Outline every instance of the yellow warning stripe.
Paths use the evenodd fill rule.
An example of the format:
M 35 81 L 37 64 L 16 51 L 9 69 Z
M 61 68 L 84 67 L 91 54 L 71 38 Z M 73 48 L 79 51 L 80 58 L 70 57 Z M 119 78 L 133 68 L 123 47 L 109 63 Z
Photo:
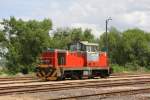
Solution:
M 42 75 L 38 72 L 36 73 L 37 75 L 35 76 L 42 77 Z
M 50 77 L 47 77 L 47 80 L 57 80 L 57 69 L 54 69 L 54 71 Z
M 44 71 L 41 71 L 42 74 L 45 78 L 46 75 Z

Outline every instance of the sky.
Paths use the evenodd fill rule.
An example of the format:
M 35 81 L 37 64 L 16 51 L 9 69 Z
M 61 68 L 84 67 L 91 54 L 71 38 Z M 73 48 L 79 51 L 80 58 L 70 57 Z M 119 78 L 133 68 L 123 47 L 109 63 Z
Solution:
M 20 18 L 24 20 L 28 20 L 32 19 L 41 20 L 45 18 L 49 18 L 52 20 L 53 24 L 53 29 L 60 27 L 64 28 L 67 27 L 80 27 L 84 29 L 86 28 L 90 28 L 95 36 L 98 36 L 102 34 L 105 30 L 105 21 L 108 17 L 112 17 L 112 21 L 109 21 L 108 27 L 114 27 L 121 31 L 123 31 L 130 28 L 139 28 L 146 31 L 150 32 L 150 24 L 149 26 L 150 20 L 149 21 L 150 13 L 150 0 L 0 0 L 0 21 L 4 18 L 10 18 L 10 16 L 15 16 L 16 18 Z

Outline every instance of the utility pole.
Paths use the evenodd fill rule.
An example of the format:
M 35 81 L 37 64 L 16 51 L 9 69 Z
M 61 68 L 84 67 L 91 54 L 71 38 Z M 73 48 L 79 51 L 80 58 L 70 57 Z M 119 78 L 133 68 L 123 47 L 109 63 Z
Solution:
M 108 53 L 109 56 L 109 51 L 108 46 L 109 48 L 108 39 L 108 23 L 111 19 L 112 20 L 110 16 L 107 20 L 106 18 L 105 24 L 106 22 L 106 36 L 105 41 L 106 45 L 105 43 L 106 48 L 106 52 Z

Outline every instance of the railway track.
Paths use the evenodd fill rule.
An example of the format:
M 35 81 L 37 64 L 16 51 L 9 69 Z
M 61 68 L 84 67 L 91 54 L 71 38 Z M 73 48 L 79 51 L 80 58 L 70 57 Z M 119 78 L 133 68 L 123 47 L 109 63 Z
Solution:
M 140 77 L 142 78 L 135 77 L 137 78 L 126 79 L 128 78 L 121 79 L 107 80 L 108 79 L 104 80 L 106 79 L 100 80 L 85 80 L 81 81 L 61 82 L 60 83 L 56 82 L 41 82 L 37 84 L 38 83 L 18 84 L 1 85 L 0 86 L 0 95 L 7 95 L 17 93 L 29 93 L 33 92 L 31 93 L 39 92 L 56 91 L 72 89 L 87 88 L 93 88 L 106 87 L 123 86 L 129 85 L 142 84 L 146 84 L 150 82 L 150 77 L 144 78 Z
M 93 97 L 94 96 L 98 96 L 100 100 L 101 99 L 108 98 L 108 97 L 116 95 L 132 95 L 137 94 L 150 92 L 150 87 L 146 88 L 144 88 L 132 89 L 121 90 L 115 91 L 103 92 L 92 94 L 81 95 L 73 96 L 69 96 L 57 98 L 52 98 L 48 100 L 73 100 L 79 98 L 77 99 L 81 98 L 83 99 L 84 98 Z
M 25 83 L 38 82 L 42 81 L 40 79 L 39 81 L 36 77 L 32 77 L 26 76 L 28 77 L 0 77 L 0 85 L 7 84 L 12 84 Z
M 79 84 L 81 84 L 81 82 L 87 82 L 91 83 L 89 82 L 98 82 L 96 81 L 100 82 L 111 81 L 116 79 L 117 80 L 122 80 L 120 79 L 127 80 L 130 78 L 137 78 L 141 79 L 142 78 L 143 80 L 143 77 L 137 75 L 135 76 L 127 76 L 122 78 L 118 77 L 112 77 L 105 79 L 96 79 L 82 80 L 73 80 L 69 81 L 71 80 L 59 81 L 46 81 L 48 82 L 40 80 L 39 80 L 35 78 L 27 79 L 29 78 L 22 78 L 24 79 L 20 78 L 16 78 L 18 79 L 16 80 L 15 81 L 16 77 L 13 81 L 13 78 L 10 79 L 6 81 L 7 80 L 3 81 L 4 80 L 1 81 L 0 79 L 0 85 L 2 85 L 9 84 L 7 85 L 12 84 L 29 83 L 42 82 L 43 82 L 47 84 L 48 83 L 49 84 L 53 83 L 51 84 L 55 84 L 59 83 L 60 85 L 60 83 L 71 84 L 77 84 L 77 82 L 80 82 Z M 149 78 L 149 74 L 148 76 L 145 77 L 148 78 Z
M 11 84 L 24 83 L 39 82 L 43 81 L 44 80 L 40 80 L 35 77 L 27 76 L 29 77 L 0 77 L 0 85 L 3 84 Z M 134 74 L 127 75 L 129 74 L 115 74 L 113 75 L 112 75 L 108 78 L 125 78 L 129 77 L 127 78 L 134 77 L 149 76 L 150 76 L 150 74 L 144 74 L 140 75 Z
M 107 87 L 105 88 L 124 86 L 133 86 L 139 84 L 137 85 L 149 84 L 150 82 L 150 74 L 143 74 L 141 75 L 122 75 L 116 76 L 118 75 L 113 75 L 109 78 L 105 79 L 99 79 L 81 80 L 75 80 L 57 81 L 53 81 L 43 82 L 32 77 L 26 77 L 0 78 L 0 96 L 8 95 L 13 94 L 32 93 L 43 92 L 56 91 L 60 91 L 73 89 L 90 88 L 100 88 Z M 93 96 L 101 96 L 101 98 L 104 98 L 112 95 L 124 93 L 126 94 L 131 92 L 135 94 L 137 93 L 141 93 L 141 91 L 149 91 L 150 89 L 150 87 L 146 88 L 142 88 L 130 90 L 124 90 L 114 91 L 102 92 L 93 94 L 89 94 L 72 96 L 68 96 L 56 98 L 50 98 L 55 100 L 60 99 L 66 99 L 81 98 Z
M 126 77 L 137 77 L 146 76 L 150 76 L 150 74 L 113 74 L 109 77 L 114 78 L 118 78 L 121 77 L 119 78 Z

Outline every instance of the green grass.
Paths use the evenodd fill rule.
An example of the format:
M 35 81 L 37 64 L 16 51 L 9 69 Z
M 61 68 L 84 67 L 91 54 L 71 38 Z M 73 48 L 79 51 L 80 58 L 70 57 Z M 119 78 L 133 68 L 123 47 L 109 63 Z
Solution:
M 35 76 L 35 72 L 30 72 L 27 74 L 22 74 L 21 72 L 17 73 L 11 73 L 10 71 L 2 69 L 0 69 L 0 77 L 10 77 L 23 76 L 28 76 L 26 75 L 31 76 Z
M 117 64 L 112 64 L 111 67 L 113 68 L 113 72 L 116 73 L 146 73 L 150 72 L 150 69 L 146 68 L 148 67 L 144 67 L 136 66 L 132 65 L 120 66 Z

